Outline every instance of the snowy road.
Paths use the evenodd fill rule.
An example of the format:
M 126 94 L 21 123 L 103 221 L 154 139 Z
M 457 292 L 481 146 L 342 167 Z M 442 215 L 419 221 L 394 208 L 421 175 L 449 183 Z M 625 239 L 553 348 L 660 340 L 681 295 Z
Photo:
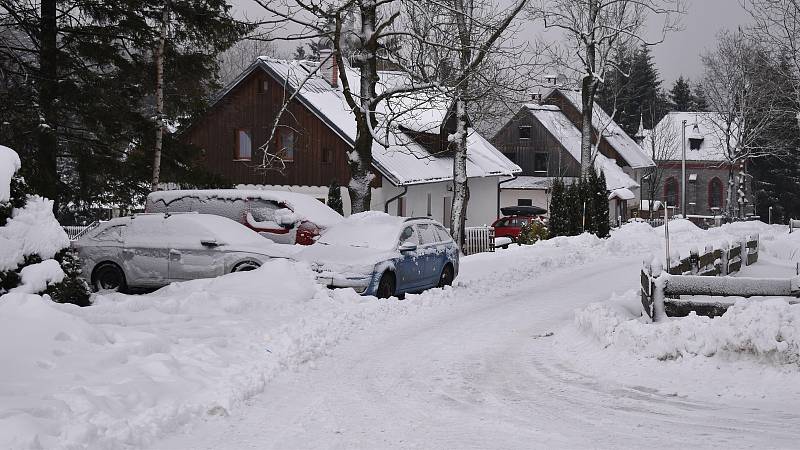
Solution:
M 328 356 L 272 380 L 261 394 L 227 418 L 210 417 L 153 446 L 160 449 L 431 448 L 603 448 L 712 446 L 717 447 L 793 447 L 799 442 L 797 408 L 767 403 L 693 398 L 663 390 L 657 382 L 628 383 L 587 371 L 563 352 L 565 347 L 556 345 L 559 334 L 571 322 L 574 309 L 595 301 L 606 300 L 612 293 L 636 287 L 641 254 L 598 263 L 580 261 L 516 283 L 501 283 L 489 298 L 483 290 L 463 286 L 454 289 L 455 304 L 369 329 L 332 350 Z

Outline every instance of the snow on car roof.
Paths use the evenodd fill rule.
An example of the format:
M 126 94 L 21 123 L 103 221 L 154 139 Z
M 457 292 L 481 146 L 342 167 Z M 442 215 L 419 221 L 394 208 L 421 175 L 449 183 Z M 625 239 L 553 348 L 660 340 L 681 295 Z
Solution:
M 331 228 L 319 239 L 318 243 L 333 245 L 339 245 L 380 249 L 392 249 L 397 242 L 397 238 L 402 227 L 407 220 L 403 217 L 399 217 L 376 211 L 367 211 L 351 215 L 339 224 Z
M 7 147 L 0 145 L 0 202 L 7 202 L 10 197 L 10 183 L 16 171 L 20 169 L 21 165 L 19 157 L 15 151 Z
M 282 191 L 234 189 L 218 189 L 216 190 L 174 190 L 153 192 L 148 195 L 148 199 L 154 202 L 160 200 L 168 204 L 181 198 L 192 197 L 202 197 L 226 199 L 233 200 L 238 199 L 255 198 L 278 202 L 286 205 L 297 215 L 303 219 L 308 220 L 322 227 L 329 227 L 342 221 L 343 217 L 326 205 L 315 198 L 301 193 Z

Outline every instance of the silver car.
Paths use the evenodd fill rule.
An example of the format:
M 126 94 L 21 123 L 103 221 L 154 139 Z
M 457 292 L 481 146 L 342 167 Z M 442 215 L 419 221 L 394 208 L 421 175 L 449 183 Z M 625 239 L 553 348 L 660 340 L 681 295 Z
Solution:
M 103 223 L 73 243 L 80 256 L 83 274 L 96 290 L 111 290 L 148 289 L 161 287 L 175 281 L 214 277 L 233 272 L 253 270 L 271 258 L 287 258 L 291 256 L 291 246 L 275 244 L 235 221 L 214 215 L 192 213 L 162 214 L 143 214 L 114 219 Z

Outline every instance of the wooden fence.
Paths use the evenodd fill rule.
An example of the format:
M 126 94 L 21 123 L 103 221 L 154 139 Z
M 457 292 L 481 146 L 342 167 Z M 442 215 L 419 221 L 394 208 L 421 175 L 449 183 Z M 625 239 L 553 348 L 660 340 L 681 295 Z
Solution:
M 487 226 L 481 226 L 477 227 L 465 227 L 465 240 L 462 252 L 466 255 L 483 252 L 494 252 L 494 247 L 495 231 L 493 227 Z
M 707 245 L 703 254 L 693 248 L 689 257 L 676 261 L 665 271 L 659 260 L 651 263 L 645 260 L 641 273 L 641 299 L 644 310 L 653 321 L 662 320 L 669 315 L 681 315 L 687 309 L 695 310 L 698 314 L 719 315 L 726 309 L 726 305 L 713 304 L 700 306 L 679 300 L 680 295 L 748 296 L 759 295 L 785 295 L 771 292 L 790 292 L 768 281 L 743 278 L 724 278 L 728 275 L 738 272 L 742 267 L 754 264 L 758 259 L 759 238 L 757 234 L 723 246 L 715 250 L 712 245 Z M 675 297 L 676 301 L 668 300 L 667 297 Z M 707 277 L 721 277 L 712 280 Z

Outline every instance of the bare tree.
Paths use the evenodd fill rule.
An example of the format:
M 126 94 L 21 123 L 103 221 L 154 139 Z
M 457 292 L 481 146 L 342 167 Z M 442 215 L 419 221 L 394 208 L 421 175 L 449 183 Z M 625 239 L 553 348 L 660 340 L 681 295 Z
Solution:
M 649 153 L 656 165 L 648 169 L 642 178 L 646 181 L 647 197 L 649 201 L 648 209 L 652 218 L 654 203 L 664 179 L 665 174 L 667 170 L 664 165 L 658 163 L 675 160 L 681 143 L 681 134 L 679 130 L 672 121 L 666 120 L 662 120 L 655 125 L 652 130 L 647 130 L 647 135 L 642 145 L 645 151 Z
M 708 117 L 708 126 L 722 151 L 721 155 L 729 166 L 727 212 L 729 216 L 737 216 L 737 206 L 742 198 L 736 199 L 734 194 L 742 189 L 741 183 L 736 183 L 735 169 L 739 168 L 741 177 L 746 177 L 747 162 L 756 158 L 785 156 L 786 149 L 781 146 L 769 145 L 764 136 L 773 120 L 785 113 L 775 103 L 775 95 L 781 95 L 776 89 L 775 72 L 771 67 L 769 52 L 742 31 L 721 33 L 718 38 L 717 47 L 702 57 L 705 71 L 702 83 L 711 113 Z
M 387 57 L 387 49 L 395 43 L 397 36 L 402 35 L 394 26 L 401 13 L 399 0 L 351 0 L 340 2 L 305 0 L 284 0 L 272 2 L 255 0 L 276 18 L 264 25 L 273 25 L 275 30 L 285 30 L 289 25 L 300 29 L 296 32 L 278 33 L 273 30 L 271 34 L 286 40 L 305 40 L 313 38 L 326 38 L 339 74 L 342 94 L 356 121 L 356 133 L 352 150 L 347 151 L 351 178 L 348 184 L 352 213 L 370 210 L 371 196 L 370 185 L 374 177 L 372 170 L 372 142 L 387 145 L 377 131 L 379 124 L 378 115 L 379 105 L 394 96 L 430 87 L 430 83 L 419 85 L 412 81 L 401 86 L 387 87 L 378 92 L 380 62 Z M 346 69 L 348 61 L 358 72 L 358 91 L 354 90 Z
M 677 15 L 684 11 L 684 0 L 534 0 L 531 10 L 532 17 L 543 20 L 545 28 L 559 29 L 564 33 L 567 49 L 560 54 L 554 55 L 561 65 L 574 68 L 581 81 L 582 123 L 581 164 L 582 174 L 587 175 L 592 165 L 592 125 L 594 98 L 608 71 L 613 69 L 614 50 L 622 43 L 642 43 L 646 45 L 654 45 L 663 41 L 668 32 L 677 29 Z M 661 32 L 653 38 L 646 37 L 642 29 L 648 16 L 657 16 L 661 21 Z
M 795 105 L 795 114 L 798 125 L 800 128 L 800 0 L 743 0 L 743 4 L 754 20 L 754 26 L 749 30 L 749 34 L 759 41 L 761 45 L 769 49 L 788 64 L 777 65 L 776 69 L 781 70 L 785 79 L 793 81 L 793 90 L 783 94 L 791 96 Z
M 264 56 L 276 56 L 276 48 L 273 42 L 256 39 L 245 39 L 238 42 L 225 52 L 220 55 L 219 62 L 219 70 L 218 74 L 221 82 L 226 85 L 231 82 L 246 69 L 259 57 Z
M 414 36 L 410 40 L 411 52 L 401 52 L 398 63 L 411 75 L 437 87 L 432 94 L 447 99 L 445 106 L 454 117 L 455 128 L 449 131 L 447 148 L 454 156 L 451 233 L 456 242 L 463 242 L 469 192 L 467 170 L 467 142 L 473 121 L 482 117 L 481 111 L 491 111 L 490 105 L 506 102 L 522 84 L 520 75 L 526 66 L 521 46 L 505 45 L 503 41 L 509 37 L 510 26 L 526 5 L 527 0 L 518 0 L 505 11 L 491 0 L 437 0 L 424 2 L 411 0 L 406 2 L 410 33 Z
M 159 35 L 157 48 L 154 56 L 156 69 L 156 90 L 155 94 L 156 100 L 156 135 L 154 149 L 153 167 L 151 185 L 151 191 L 156 191 L 160 180 L 161 162 L 163 142 L 163 138 L 165 129 L 164 114 L 164 68 L 165 46 L 169 29 L 170 11 L 170 4 L 167 0 L 163 5 L 161 21 L 159 25 Z

